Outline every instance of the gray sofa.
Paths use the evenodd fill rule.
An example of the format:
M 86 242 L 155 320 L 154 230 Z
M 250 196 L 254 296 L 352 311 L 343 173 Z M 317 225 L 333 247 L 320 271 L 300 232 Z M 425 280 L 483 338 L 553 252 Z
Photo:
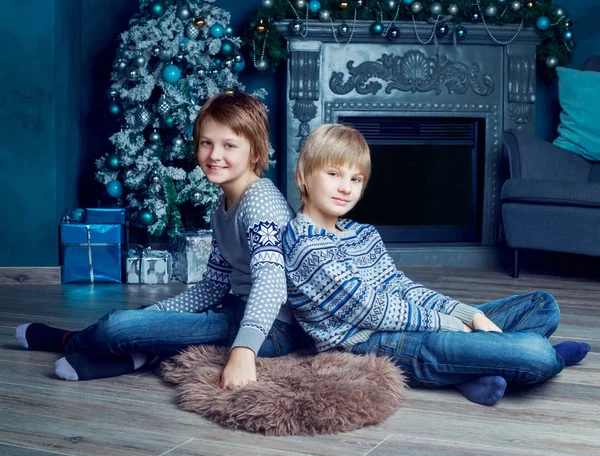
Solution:
M 505 151 L 509 158 L 510 178 L 503 184 L 501 196 L 504 230 L 507 244 L 514 250 L 513 277 L 519 277 L 519 249 L 534 249 L 600 256 L 600 162 L 592 162 L 543 140 L 513 131 L 505 131 L 503 139 Z M 600 71 L 600 57 L 593 57 L 587 61 L 584 70 Z

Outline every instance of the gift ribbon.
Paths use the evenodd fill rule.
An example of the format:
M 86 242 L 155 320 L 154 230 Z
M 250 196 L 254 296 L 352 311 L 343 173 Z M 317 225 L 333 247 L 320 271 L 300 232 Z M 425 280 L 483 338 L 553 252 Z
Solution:
M 88 254 L 90 270 L 90 280 L 93 285 L 94 282 L 94 278 L 93 261 L 91 245 L 91 235 L 90 226 L 86 225 L 87 244 L 88 248 Z

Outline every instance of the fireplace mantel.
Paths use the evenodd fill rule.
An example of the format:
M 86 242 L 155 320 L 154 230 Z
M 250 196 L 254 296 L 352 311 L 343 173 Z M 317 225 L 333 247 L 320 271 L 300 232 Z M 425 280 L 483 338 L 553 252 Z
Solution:
M 482 245 L 492 246 L 498 242 L 499 232 L 500 169 L 502 132 L 507 129 L 515 129 L 533 134 L 535 125 L 536 46 L 542 41 L 535 30 L 524 29 L 517 34 L 519 25 L 488 26 L 494 41 L 483 24 L 467 24 L 468 36 L 455 45 L 452 38 L 453 23 L 447 36 L 422 44 L 432 36 L 433 23 L 397 23 L 401 30 L 401 36 L 395 41 L 370 34 L 370 21 L 357 21 L 350 44 L 345 44 L 348 38 L 337 35 L 337 24 L 333 28 L 336 32 L 334 37 L 331 24 L 310 19 L 304 36 L 289 32 L 289 20 L 277 23 L 277 29 L 287 41 L 291 56 L 288 62 L 287 87 L 286 180 L 287 197 L 294 208 L 299 209 L 299 199 L 294 180 L 295 166 L 300 148 L 309 132 L 321 123 L 336 122 L 340 116 L 432 116 L 485 118 L 485 175 L 484 179 Z

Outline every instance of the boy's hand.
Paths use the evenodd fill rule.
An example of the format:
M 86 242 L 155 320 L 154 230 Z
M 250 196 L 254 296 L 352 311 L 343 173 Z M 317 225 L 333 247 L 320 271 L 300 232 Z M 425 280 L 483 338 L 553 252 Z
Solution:
M 483 314 L 483 313 L 479 312 L 474 315 L 472 323 L 472 328 L 475 330 L 492 331 L 497 332 L 501 332 L 503 331 Z
M 236 347 L 231 352 L 229 360 L 221 375 L 220 387 L 224 389 L 229 388 L 233 388 L 247 385 L 249 383 L 257 381 L 256 373 L 255 356 L 254 352 L 250 349 L 245 347 Z

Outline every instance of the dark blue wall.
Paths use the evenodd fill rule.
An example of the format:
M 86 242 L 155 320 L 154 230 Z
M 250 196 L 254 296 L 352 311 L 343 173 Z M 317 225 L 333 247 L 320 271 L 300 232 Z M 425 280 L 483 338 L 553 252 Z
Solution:
M 106 115 L 106 93 L 119 33 L 126 30 L 129 18 L 139 8 L 136 0 L 38 0 L 25 2 L 14 1 L 0 18 L 0 210 L 3 222 L 0 228 L 0 267 L 58 265 L 58 246 L 57 227 L 62 213 L 73 208 L 95 205 L 102 191 L 94 179 L 94 160 L 111 146 L 107 137 L 117 129 L 117 124 Z M 284 121 L 285 75 L 283 66 L 275 74 L 255 72 L 250 61 L 240 78 L 249 91 L 263 86 L 269 93 L 266 103 L 270 110 L 272 142 L 277 152 L 282 150 Z M 588 56 L 600 53 L 600 29 L 595 18 L 600 7 L 597 0 L 572 0 L 566 6 L 575 24 L 574 30 L 579 45 L 573 56 L 572 68 L 580 68 Z M 538 87 L 536 134 L 541 137 L 554 140 L 559 110 L 556 93 L 556 83 L 539 80 Z M 230 11 L 236 35 L 241 34 L 251 13 L 260 5 L 260 0 L 218 0 L 217 6 Z M 277 181 L 284 166 L 270 176 Z M 276 156 L 281 166 L 284 157 Z

